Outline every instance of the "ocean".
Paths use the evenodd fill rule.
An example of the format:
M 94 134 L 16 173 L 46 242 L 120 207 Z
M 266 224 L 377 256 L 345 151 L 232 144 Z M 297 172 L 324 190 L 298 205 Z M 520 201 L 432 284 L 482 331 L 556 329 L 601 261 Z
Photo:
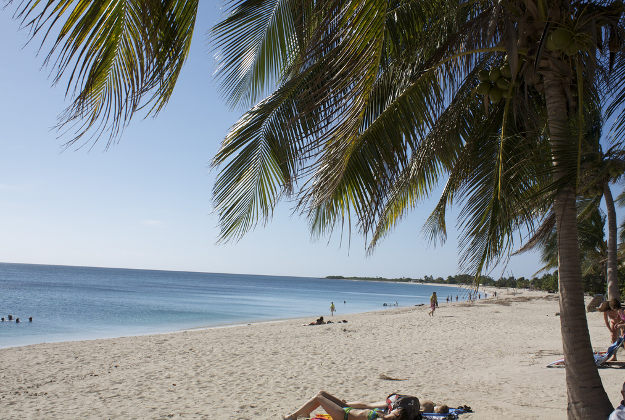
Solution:
M 384 303 L 405 306 L 428 303 L 432 292 L 437 290 L 440 303 L 448 295 L 466 295 L 466 289 L 406 283 L 232 274 L 42 265 L 0 263 L 0 317 L 5 317 L 5 322 L 0 322 L 0 347 L 9 347 L 48 342 L 69 341 L 171 332 L 186 329 L 209 327 L 309 316 L 312 321 L 322 314 L 327 319 L 331 300 L 336 304 L 335 319 L 349 318 L 347 314 L 385 309 Z M 6 321 L 9 314 L 20 319 L 20 323 Z

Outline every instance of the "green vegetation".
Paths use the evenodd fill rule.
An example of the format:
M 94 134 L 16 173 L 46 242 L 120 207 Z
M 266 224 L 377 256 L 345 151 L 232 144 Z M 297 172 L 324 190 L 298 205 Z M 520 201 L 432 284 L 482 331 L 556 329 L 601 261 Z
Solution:
M 529 279 L 522 277 L 516 278 L 512 276 L 495 279 L 489 276 L 480 276 L 480 285 L 491 287 L 506 288 L 510 288 L 539 290 L 554 293 L 558 291 L 558 278 L 557 271 L 536 276 Z M 373 281 L 409 282 L 412 283 L 428 283 L 450 285 L 475 286 L 474 276 L 467 274 L 459 274 L 445 278 L 441 277 L 425 276 L 422 278 L 413 278 L 405 277 L 397 278 L 344 276 L 336 275 L 326 276 L 327 279 L 339 279 Z M 584 292 L 589 295 L 602 294 L 607 294 L 605 276 L 593 273 L 582 276 Z M 625 266 L 619 268 L 618 275 L 621 295 L 625 296 Z
M 480 285 L 492 287 L 509 288 L 527 288 L 555 293 L 558 289 L 557 271 L 543 276 L 529 279 L 523 277 L 517 278 L 512 276 L 495 279 L 489 276 L 480 276 Z M 325 277 L 328 279 L 345 279 L 354 280 L 377 281 L 407 282 L 416 283 L 428 283 L 450 285 L 456 285 L 473 286 L 475 278 L 471 275 L 467 274 L 458 274 L 447 278 L 428 276 L 421 278 L 410 278 L 406 277 L 396 278 L 374 277 L 350 277 L 335 275 Z M 585 291 L 592 294 L 605 292 L 605 283 L 602 278 L 599 283 L 597 278 L 589 276 L 584 278 L 585 286 Z

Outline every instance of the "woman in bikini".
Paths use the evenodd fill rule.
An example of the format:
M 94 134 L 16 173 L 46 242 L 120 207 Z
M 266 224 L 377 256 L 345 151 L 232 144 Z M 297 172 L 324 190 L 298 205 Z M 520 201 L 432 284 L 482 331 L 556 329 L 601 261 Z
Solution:
M 379 418 L 391 420 L 412 420 L 420 418 L 419 408 L 419 400 L 415 397 L 410 397 L 404 396 L 399 402 L 396 394 L 391 394 L 386 401 L 382 401 L 373 403 L 357 402 L 347 402 L 331 395 L 324 391 L 320 391 L 317 395 L 307 402 L 299 409 L 295 412 L 283 418 L 286 420 L 295 420 L 299 417 L 309 417 L 311 412 L 321 406 L 334 420 L 371 420 Z M 398 404 L 394 404 L 397 400 Z
M 598 311 L 603 312 L 605 325 L 609 330 L 611 334 L 611 342 L 613 343 L 624 333 L 625 327 L 625 315 L 622 310 L 620 302 L 616 299 L 611 299 L 609 302 L 605 301 L 599 306 Z M 616 361 L 616 353 L 611 359 L 611 361 Z

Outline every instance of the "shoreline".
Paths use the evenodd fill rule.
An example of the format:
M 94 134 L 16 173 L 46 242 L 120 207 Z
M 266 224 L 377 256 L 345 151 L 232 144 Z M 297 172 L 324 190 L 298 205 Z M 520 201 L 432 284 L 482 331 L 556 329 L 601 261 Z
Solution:
M 313 317 L 318 315 L 309 315 L 302 317 L 290 317 L 251 321 L 236 322 L 214 325 L 209 325 L 185 328 L 172 331 L 154 332 L 149 332 L 138 334 L 132 334 L 115 336 L 91 338 L 71 340 L 45 341 L 37 343 L 9 346 L 0 346 L 0 352 L 4 349 L 11 349 L 49 344 L 66 344 L 104 340 L 109 340 L 138 337 L 154 336 L 158 336 L 170 334 L 178 334 L 187 332 L 213 330 L 214 329 L 223 329 L 243 327 L 258 325 L 287 322 L 291 321 L 308 322 L 314 321 Z M 427 306 L 423 303 L 410 306 L 389 306 L 374 310 L 361 312 L 347 313 L 340 314 L 345 317 L 363 315 L 366 314 L 374 314 L 380 312 L 385 312 L 410 308 Z M 330 315 L 323 315 L 324 319 L 328 319 Z M 341 317 L 336 315 L 337 319 Z M 331 323 L 339 323 L 334 321 Z M 459 301 L 458 304 L 463 303 Z M 308 325 L 307 323 L 301 325 Z
M 320 316 L 329 317 L 325 313 L 321 314 L 317 313 L 303 316 L 291 316 L 256 320 L 240 321 L 236 321 L 179 328 L 174 330 L 152 331 L 148 331 L 144 333 L 132 333 L 108 334 L 98 337 L 81 337 L 77 338 L 65 337 L 50 340 L 24 344 L 8 345 L 0 344 L 0 350 L 5 349 L 40 345 L 41 344 L 66 343 L 112 339 L 132 337 L 139 337 L 155 335 L 172 334 L 180 333 L 186 331 L 192 331 L 219 328 L 231 328 L 233 327 L 276 322 L 284 322 L 294 320 L 308 321 L 309 322 Z M 410 305 L 386 306 L 380 304 L 379 308 L 360 312 L 350 312 L 337 314 L 334 316 L 348 316 L 357 315 L 374 312 L 382 312 L 400 308 L 409 308 L 429 305 L 426 303 L 421 303 Z M 421 285 L 433 287 L 454 287 L 458 289 L 464 289 L 460 286 L 454 285 L 443 285 L 432 283 L 409 283 L 407 284 Z M 461 300 L 453 303 L 459 304 L 467 301 Z M 449 304 L 443 301 L 438 304 Z
M 427 314 L 428 306 L 399 307 L 335 317 L 348 320 L 347 324 L 337 323 L 314 326 L 302 326 L 309 318 L 295 318 L 233 326 L 186 330 L 164 334 L 33 345 L 0 349 L 3 365 L 0 399 L 4 408 L 0 418 L 186 418 L 273 419 L 292 411 L 321 389 L 346 399 L 378 401 L 393 391 L 452 406 L 469 405 L 476 412 L 460 416 L 462 420 L 501 418 L 566 419 L 565 369 L 546 369 L 546 364 L 562 356 L 557 297 L 543 292 L 522 291 L 514 295 L 503 292 L 495 299 L 442 304 L 431 318 Z M 608 347 L 609 335 L 600 313 L 588 313 L 588 323 L 594 348 L 601 351 Z M 599 369 L 604 385 L 613 404 L 618 405 L 623 377 L 619 368 Z
M 91 338 L 65 339 L 37 342 L 38 343 L 11 345 L 7 346 L 0 345 L 0 351 L 4 349 L 10 349 L 33 346 L 48 344 L 55 344 L 85 342 L 90 342 L 102 340 L 111 340 L 125 338 L 153 336 L 158 336 L 170 334 L 177 334 L 185 332 L 242 327 L 260 324 L 266 324 L 293 321 L 300 322 L 312 322 L 311 317 L 317 317 L 322 315 L 309 315 L 302 317 L 290 317 L 261 320 L 242 321 L 213 325 L 207 325 L 160 332 L 150 332 L 135 334 L 127 334 Z M 373 310 L 360 312 L 346 313 L 340 315 L 349 316 L 371 314 L 409 308 L 429 307 L 430 306 L 426 303 L 412 305 L 388 306 Z M 490 298 L 478 300 L 472 303 L 466 300 L 462 300 L 450 302 L 440 301 L 438 305 L 472 305 L 476 303 L 489 301 Z M 447 287 L 461 288 L 461 286 L 432 283 L 413 283 L 434 287 L 438 286 Z M 481 289 L 486 291 L 492 294 L 491 288 L 495 291 L 509 290 L 505 288 L 486 287 Z M 542 294 L 546 292 L 536 291 L 522 290 L 526 292 Z M 520 291 L 516 291 L 517 295 L 523 293 Z M 327 315 L 323 315 L 327 320 Z

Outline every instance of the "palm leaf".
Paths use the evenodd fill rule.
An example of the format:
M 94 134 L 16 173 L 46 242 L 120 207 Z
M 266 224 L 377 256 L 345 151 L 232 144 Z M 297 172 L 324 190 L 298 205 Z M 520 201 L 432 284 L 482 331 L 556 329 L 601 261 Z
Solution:
M 296 29 L 303 27 L 301 20 L 304 14 L 310 15 L 311 11 L 305 10 L 313 6 L 298 0 L 245 0 L 237 1 L 231 0 L 227 7 L 227 17 L 212 28 L 212 38 L 218 54 L 218 66 L 215 73 L 220 83 L 223 94 L 231 106 L 242 104 L 253 105 L 271 87 L 284 77 L 286 71 L 298 55 L 304 34 Z
M 58 128 L 73 133 L 68 145 L 73 143 L 92 129 L 95 140 L 105 133 L 109 135 L 109 143 L 115 139 L 140 108 L 148 106 L 148 115 L 158 113 L 168 101 L 171 96 L 182 66 L 188 54 L 197 12 L 198 0 L 177 1 L 137 0 L 86 1 L 72 0 L 50 1 L 31 0 L 20 3 L 16 15 L 31 32 L 32 39 L 41 34 L 41 47 L 45 47 L 49 38 L 55 38 L 44 61 L 53 68 L 54 83 L 67 79 L 67 94 L 73 102 L 60 116 Z

